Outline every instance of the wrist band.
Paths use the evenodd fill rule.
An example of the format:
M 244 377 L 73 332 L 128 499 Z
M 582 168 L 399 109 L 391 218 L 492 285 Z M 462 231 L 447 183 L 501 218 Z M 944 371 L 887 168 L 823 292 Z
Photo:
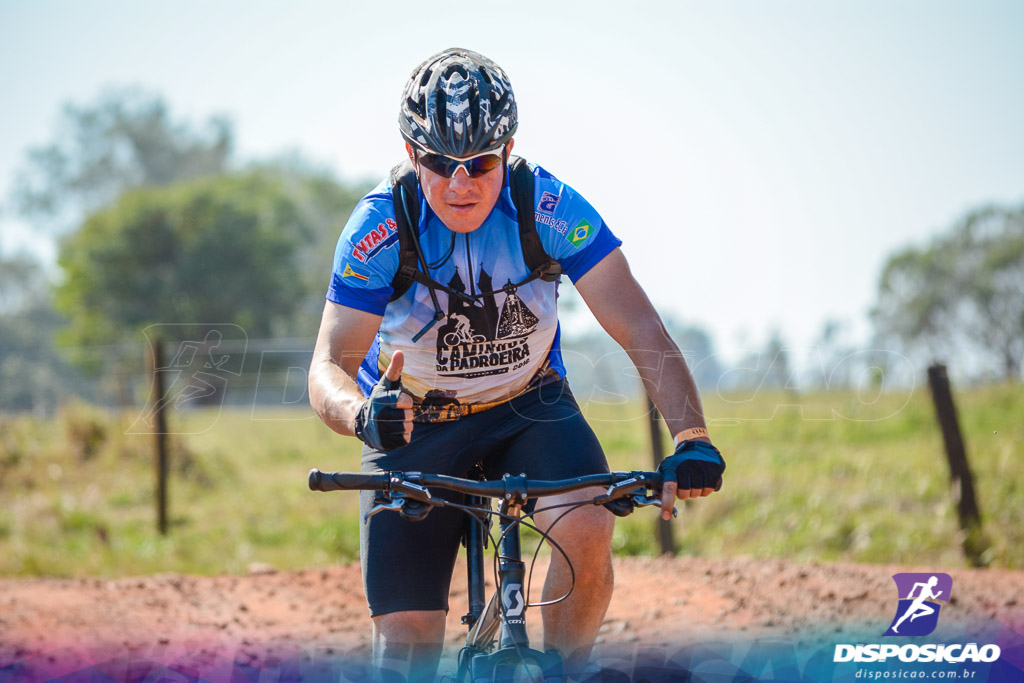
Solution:
M 675 435 L 674 439 L 674 443 L 677 447 L 682 441 L 698 438 L 710 438 L 707 429 L 702 427 L 696 427 L 684 430 Z

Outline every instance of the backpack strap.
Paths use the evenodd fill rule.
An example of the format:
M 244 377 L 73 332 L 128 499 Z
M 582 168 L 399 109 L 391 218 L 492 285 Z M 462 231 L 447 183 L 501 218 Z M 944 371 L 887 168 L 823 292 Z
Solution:
M 399 266 L 392 281 L 393 293 L 389 301 L 395 301 L 407 292 L 414 281 L 419 270 L 416 245 L 419 236 L 412 231 L 418 231 L 419 221 L 418 180 L 411 163 L 407 159 L 391 170 L 392 195 L 399 242 Z
M 518 215 L 519 233 L 524 260 L 531 273 L 531 279 L 539 278 L 549 282 L 558 280 L 562 273 L 561 265 L 549 256 L 542 245 L 536 226 L 534 203 L 534 175 L 524 158 L 516 156 L 511 158 L 510 187 L 512 198 Z

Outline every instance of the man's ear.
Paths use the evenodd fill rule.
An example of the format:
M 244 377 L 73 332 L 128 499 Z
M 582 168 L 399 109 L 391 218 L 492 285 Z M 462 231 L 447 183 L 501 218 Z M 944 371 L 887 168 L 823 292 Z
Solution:
M 416 176 L 417 180 L 419 179 L 419 168 L 415 160 L 415 152 L 411 145 L 406 141 L 405 146 L 406 152 L 410 162 L 413 165 L 413 169 Z

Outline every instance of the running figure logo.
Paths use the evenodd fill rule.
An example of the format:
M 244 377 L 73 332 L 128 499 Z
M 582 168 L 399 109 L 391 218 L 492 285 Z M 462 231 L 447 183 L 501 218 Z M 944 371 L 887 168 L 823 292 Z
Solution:
M 948 603 L 952 586 L 952 579 L 947 573 L 902 573 L 892 576 L 898 587 L 900 597 L 896 614 L 889 628 L 883 636 L 923 636 L 932 633 L 937 625 L 940 606 L 934 601 L 940 601 Z

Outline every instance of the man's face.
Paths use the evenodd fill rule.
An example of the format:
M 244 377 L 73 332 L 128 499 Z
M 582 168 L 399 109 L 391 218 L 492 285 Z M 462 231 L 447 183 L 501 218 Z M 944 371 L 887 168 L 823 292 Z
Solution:
M 459 168 L 451 179 L 444 177 L 426 168 L 421 164 L 417 164 L 421 188 L 431 209 L 450 230 L 457 233 L 469 233 L 479 228 L 492 210 L 503 187 L 504 173 L 501 165 L 476 178 L 470 178 L 464 168 Z M 416 164 L 412 147 L 406 142 L 406 149 L 410 159 Z M 510 153 L 514 143 L 510 139 L 506 146 L 506 152 Z

